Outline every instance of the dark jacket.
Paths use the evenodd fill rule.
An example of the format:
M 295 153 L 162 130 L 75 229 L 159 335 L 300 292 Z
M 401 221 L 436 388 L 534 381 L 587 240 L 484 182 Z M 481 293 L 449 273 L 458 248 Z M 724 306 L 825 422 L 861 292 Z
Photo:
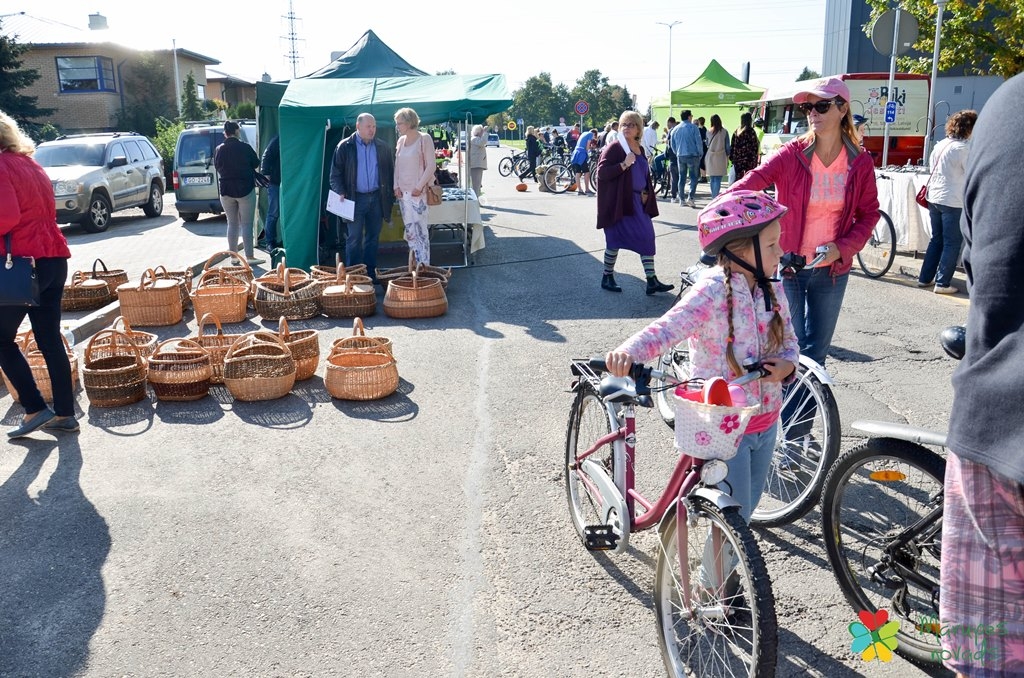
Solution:
M 535 159 L 541 155 L 541 149 L 540 144 L 536 136 L 531 135 L 527 135 L 526 140 L 526 150 L 528 158 Z
M 236 137 L 227 137 L 225 142 L 216 147 L 214 158 L 214 164 L 218 173 L 220 194 L 228 197 L 243 198 L 255 190 L 255 171 L 260 165 L 259 157 L 250 145 Z
M 1024 194 L 1024 176 L 1020 171 L 1020 160 L 1024 155 L 1024 136 L 1007 132 L 1006 121 L 1015 117 L 1024 98 L 1024 75 L 1018 75 L 1005 82 L 986 103 L 973 130 L 970 155 L 967 162 L 962 225 L 966 247 L 963 258 L 970 291 L 965 355 L 952 377 L 954 392 L 947 445 L 958 456 L 989 467 L 992 471 L 1018 483 L 1024 483 L 1024 419 L 1020 414 L 1020 404 L 1024 398 L 1024 382 L 1020 377 L 1021 358 L 1024 353 L 1024 281 L 1019 273 L 1024 256 L 1024 231 L 1019 200 Z
M 279 136 L 275 135 L 264 150 L 261 162 L 261 171 L 268 177 L 269 181 L 272 185 L 281 185 L 280 152 Z
M 357 161 L 356 144 L 357 132 L 338 143 L 333 155 L 330 174 L 330 186 L 333 191 L 346 198 L 353 199 L 356 193 Z M 390 223 L 394 199 L 394 150 L 375 136 L 374 145 L 376 146 L 381 205 L 383 218 Z
M 612 226 L 626 215 L 633 215 L 633 189 L 627 175 L 632 169 L 624 171 L 621 166 L 626 157 L 626 152 L 618 142 L 606 145 L 600 156 L 597 169 L 597 180 L 599 189 L 597 195 L 597 228 L 601 229 Z M 646 186 L 647 199 L 644 205 L 644 212 L 652 218 L 659 215 L 659 210 L 651 176 L 648 171 Z

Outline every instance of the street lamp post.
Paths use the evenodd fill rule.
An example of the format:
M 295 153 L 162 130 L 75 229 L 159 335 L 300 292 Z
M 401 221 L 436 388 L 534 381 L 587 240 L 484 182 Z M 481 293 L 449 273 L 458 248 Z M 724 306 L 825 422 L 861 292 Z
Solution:
M 657 24 L 667 26 L 669 30 L 669 49 L 668 68 L 669 116 L 671 117 L 673 113 L 672 106 L 671 68 L 672 60 L 672 28 L 677 25 L 683 22 L 679 21 L 674 21 L 672 22 L 656 22 Z
M 941 30 L 944 8 L 947 0 L 934 0 L 937 7 L 936 24 L 933 51 L 933 56 L 929 96 L 927 122 L 928 126 L 924 151 L 923 164 L 930 169 L 930 153 L 932 146 L 933 133 L 936 123 L 934 110 L 935 104 L 935 90 L 938 73 L 938 65 L 940 53 Z

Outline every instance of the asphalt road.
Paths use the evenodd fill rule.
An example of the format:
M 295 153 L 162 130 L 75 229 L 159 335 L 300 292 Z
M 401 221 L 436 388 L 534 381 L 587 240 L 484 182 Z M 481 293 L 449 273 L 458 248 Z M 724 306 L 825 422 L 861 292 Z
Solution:
M 646 296 L 639 257 L 623 251 L 616 275 L 625 292 L 615 295 L 599 289 L 603 237 L 594 227 L 595 198 L 517 191 L 493 168 L 484 175 L 486 248 L 450 281 L 448 315 L 428 320 L 367 319 L 369 333 L 392 337 L 402 382 L 398 393 L 380 402 L 331 401 L 317 375 L 283 399 L 267 403 L 236 403 L 223 389 L 194 404 L 146 402 L 118 409 L 94 409 L 80 392 L 82 433 L 57 437 L 42 433 L 0 447 L 0 676 L 662 676 L 651 597 L 655 544 L 653 534 L 636 535 L 630 554 L 596 557 L 582 549 L 567 515 L 561 466 L 570 404 L 568 359 L 603 352 L 667 309 L 672 295 Z M 943 429 L 950 409 L 952 364 L 935 341 L 941 327 L 966 320 L 966 299 L 921 291 L 897 271 L 878 281 L 853 275 L 828 363 L 844 427 L 844 450 L 857 443 L 846 425 L 857 418 L 881 419 Z M 780 627 L 779 676 L 928 676 L 906 660 L 867 663 L 850 651 L 849 623 L 855 620 L 825 562 L 817 510 L 792 526 L 758 532 L 774 584 Z M 170 206 L 161 219 L 121 219 L 101 238 L 66 229 L 73 251 L 119 247 L 117 238 L 136 236 L 133 266 L 163 263 L 171 256 L 156 234 L 183 228 Z M 659 277 L 670 281 L 696 257 L 695 210 L 665 203 L 656 223 Z M 649 413 L 640 428 L 640 487 L 653 494 L 672 455 L 669 431 Z M 185 230 L 206 240 L 197 255 L 220 250 L 224 221 L 210 218 Z M 321 347 L 350 331 L 347 323 L 322 319 L 293 325 L 321 330 Z M 0 399 L 0 422 L 12 427 L 23 411 L 4 394 Z M 187 324 L 160 330 L 161 336 L 184 336 L 196 327 L 190 313 Z M 492 168 L 507 148 L 489 150 Z

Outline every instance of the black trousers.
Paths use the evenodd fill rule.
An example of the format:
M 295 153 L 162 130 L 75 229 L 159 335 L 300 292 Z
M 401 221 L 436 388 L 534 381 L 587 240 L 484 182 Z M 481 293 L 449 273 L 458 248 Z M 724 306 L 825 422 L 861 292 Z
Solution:
M 39 307 L 0 306 L 0 367 L 16 390 L 27 415 L 46 409 L 46 404 L 39 391 L 27 362 L 14 339 L 24 318 L 28 314 L 36 343 L 46 362 L 52 387 L 55 413 L 59 416 L 74 416 L 74 400 L 70 364 L 62 339 L 61 326 L 61 300 L 68 270 L 67 258 L 44 258 L 35 260 L 40 290 L 40 303 Z

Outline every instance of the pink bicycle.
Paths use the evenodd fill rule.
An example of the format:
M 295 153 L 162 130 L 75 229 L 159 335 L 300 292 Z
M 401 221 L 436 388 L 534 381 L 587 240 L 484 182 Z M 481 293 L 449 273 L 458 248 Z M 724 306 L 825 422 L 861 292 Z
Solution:
M 654 587 L 654 599 L 663 661 L 670 676 L 743 676 L 763 678 L 774 676 L 777 656 L 777 623 L 773 592 L 764 559 L 748 525 L 738 513 L 739 504 L 722 488 L 729 470 L 722 458 L 700 458 L 692 448 L 682 452 L 660 497 L 652 503 L 634 489 L 636 450 L 635 406 L 652 407 L 651 379 L 662 380 L 670 388 L 694 382 L 676 382 L 670 374 L 635 364 L 629 377 L 600 376 L 607 369 L 602 359 L 571 361 L 575 396 L 568 425 L 566 445 L 566 488 L 572 521 L 587 550 L 622 552 L 627 548 L 631 532 L 656 528 L 660 536 Z M 759 378 L 765 374 L 758 369 L 731 383 L 737 385 Z M 698 434 L 696 447 L 705 444 Z

